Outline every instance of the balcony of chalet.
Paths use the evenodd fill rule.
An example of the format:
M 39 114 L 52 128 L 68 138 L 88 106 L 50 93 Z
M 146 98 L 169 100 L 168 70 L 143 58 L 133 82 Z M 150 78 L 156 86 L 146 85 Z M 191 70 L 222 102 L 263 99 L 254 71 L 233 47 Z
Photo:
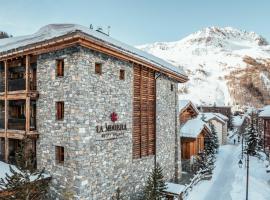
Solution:
M 7 132 L 8 138 L 14 138 L 21 139 L 25 136 L 26 132 L 26 100 L 10 100 L 9 99 L 7 108 L 8 112 L 7 127 Z M 35 135 L 36 133 L 36 101 L 32 100 L 30 102 L 30 122 L 29 130 L 27 134 L 31 134 Z M 5 101 L 1 100 L 0 101 L 0 137 L 5 137 Z
M 27 88 L 26 85 L 26 80 L 30 81 L 29 82 L 29 87 L 28 92 L 36 93 L 36 71 L 37 65 L 36 58 L 32 57 L 30 59 L 29 68 L 28 73 L 26 73 L 27 65 L 26 57 L 22 57 L 22 58 L 15 59 L 11 61 L 7 62 L 7 91 L 8 95 L 13 95 L 12 100 L 16 94 L 20 94 L 25 93 Z M 5 92 L 5 64 L 4 62 L 0 62 L 0 94 Z
M 8 114 L 8 130 L 25 130 L 26 128 L 26 101 L 24 100 L 11 100 L 7 102 L 9 102 L 8 109 L 9 113 Z M 31 101 L 30 104 L 30 131 L 36 130 L 36 103 L 35 101 Z

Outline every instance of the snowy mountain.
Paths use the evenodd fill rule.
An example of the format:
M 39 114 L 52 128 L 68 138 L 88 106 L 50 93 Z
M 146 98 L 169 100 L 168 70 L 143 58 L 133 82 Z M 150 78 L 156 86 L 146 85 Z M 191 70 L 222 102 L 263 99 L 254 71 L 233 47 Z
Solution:
M 259 35 L 253 32 L 249 32 L 228 27 L 223 28 L 213 27 L 209 27 L 190 35 L 179 41 L 173 42 L 157 42 L 153 44 L 149 44 L 138 46 L 141 49 L 168 61 L 176 66 L 183 67 L 190 79 L 186 84 L 180 86 L 180 99 L 189 99 L 198 104 L 208 104 L 242 106 L 252 104 L 258 107 L 269 102 L 270 98 L 270 85 L 269 87 L 270 79 L 270 47 L 265 39 Z

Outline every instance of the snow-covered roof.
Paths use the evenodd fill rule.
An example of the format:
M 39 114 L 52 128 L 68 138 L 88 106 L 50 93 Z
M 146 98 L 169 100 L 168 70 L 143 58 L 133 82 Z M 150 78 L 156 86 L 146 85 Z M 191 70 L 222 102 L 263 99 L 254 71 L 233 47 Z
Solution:
M 167 182 L 165 183 L 167 188 L 166 187 L 165 192 L 172 194 L 179 195 L 185 190 L 185 186 L 183 185 L 172 183 Z
M 209 128 L 206 123 L 202 121 L 200 116 L 197 117 L 189 120 L 181 127 L 180 132 L 180 136 L 183 137 L 193 138 L 197 138 L 198 136 L 202 131 L 205 128 L 210 131 Z
M 179 103 L 179 112 L 181 112 L 185 109 L 190 105 L 192 106 L 197 113 L 199 113 L 199 112 L 195 105 L 189 100 L 180 100 Z
M 204 116 L 205 120 L 205 121 L 209 122 L 207 121 L 213 120 L 213 119 L 218 121 L 222 123 L 223 124 L 227 123 L 222 119 L 222 118 L 217 115 L 215 114 L 217 113 L 207 112 L 206 113 L 202 113 L 199 115 L 200 117 Z
M 213 113 L 224 121 L 228 121 L 230 119 L 228 117 L 220 113 Z
M 259 117 L 270 117 L 270 105 L 266 105 L 268 106 L 263 107 L 261 112 L 259 113 Z
M 185 76 L 187 79 L 185 72 L 179 67 L 177 67 L 167 62 L 148 53 L 123 43 L 112 38 L 104 34 L 83 26 L 75 24 L 50 24 L 39 29 L 36 33 L 30 35 L 8 38 L 0 40 L 0 54 L 5 54 L 17 50 L 21 50 L 32 45 L 42 42 L 47 42 L 58 37 L 64 36 L 68 35 L 72 33 L 80 33 L 84 34 L 88 38 L 100 42 L 113 48 L 119 51 L 124 52 L 136 57 L 144 60 L 160 68 L 160 69 L 164 69 L 182 76 Z

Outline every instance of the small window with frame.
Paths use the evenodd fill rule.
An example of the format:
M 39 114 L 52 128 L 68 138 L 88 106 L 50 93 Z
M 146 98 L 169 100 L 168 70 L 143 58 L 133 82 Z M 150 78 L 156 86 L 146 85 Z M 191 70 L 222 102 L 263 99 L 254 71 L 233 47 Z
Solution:
M 95 63 L 95 74 L 101 75 L 102 73 L 102 63 Z
M 171 84 L 171 91 L 174 91 L 174 86 L 175 85 Z
M 64 75 L 64 60 L 62 59 L 57 59 L 56 62 L 56 76 L 59 77 L 63 77 Z
M 64 164 L 64 158 L 65 160 L 64 151 L 64 147 L 60 146 L 55 146 L 55 155 L 56 163 L 59 164 Z
M 119 79 L 121 80 L 125 80 L 125 70 L 121 69 L 120 70 Z
M 56 102 L 56 120 L 63 120 L 64 118 L 64 102 L 62 101 L 58 101 L 60 102 Z

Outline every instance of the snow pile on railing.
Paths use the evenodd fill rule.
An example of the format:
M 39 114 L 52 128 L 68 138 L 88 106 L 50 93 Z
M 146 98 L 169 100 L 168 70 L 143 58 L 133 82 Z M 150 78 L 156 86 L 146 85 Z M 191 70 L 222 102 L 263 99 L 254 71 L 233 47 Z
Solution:
M 190 181 L 190 183 L 186 185 L 185 184 L 185 188 L 182 194 L 182 198 L 187 197 L 189 192 L 192 191 L 193 187 L 199 183 L 201 181 L 207 179 L 211 179 L 212 175 L 212 174 L 207 173 L 210 171 L 207 169 L 200 169 L 194 176 Z

